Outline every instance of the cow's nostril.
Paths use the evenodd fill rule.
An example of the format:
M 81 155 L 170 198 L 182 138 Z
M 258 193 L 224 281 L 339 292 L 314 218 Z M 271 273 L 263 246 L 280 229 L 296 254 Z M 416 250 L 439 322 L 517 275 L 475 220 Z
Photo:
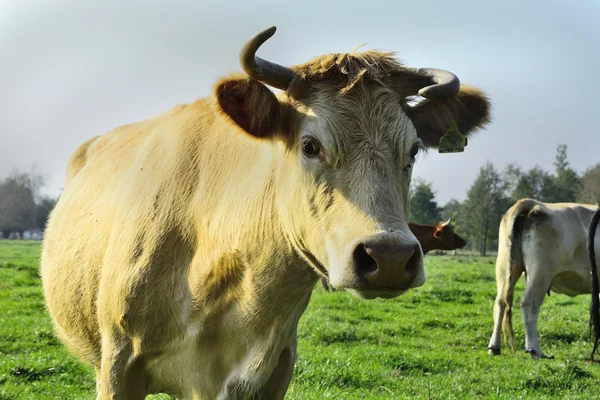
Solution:
M 405 275 L 409 277 L 413 277 L 418 273 L 421 257 L 421 253 L 419 250 L 419 245 L 415 245 L 413 253 L 412 255 L 408 261 L 405 267 Z
M 353 258 L 355 263 L 356 269 L 358 276 L 364 277 L 373 273 L 377 271 L 378 267 L 376 262 L 367 252 L 365 244 L 361 242 L 355 249 L 353 253 Z

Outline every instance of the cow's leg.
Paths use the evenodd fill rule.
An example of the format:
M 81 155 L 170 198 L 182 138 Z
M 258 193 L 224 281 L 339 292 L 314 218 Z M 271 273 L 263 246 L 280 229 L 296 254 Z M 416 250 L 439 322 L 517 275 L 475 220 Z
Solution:
M 540 308 L 550 285 L 552 277 L 542 272 L 545 270 L 540 270 L 539 265 L 532 267 L 533 273 L 529 273 L 529 278 L 526 285 L 526 288 L 521 300 L 521 306 L 522 318 L 525 329 L 525 351 L 530 354 L 532 358 L 551 358 L 544 355 L 540 348 L 538 338 L 537 326 Z
M 501 328 L 503 316 L 506 308 L 506 302 L 504 301 L 503 290 L 499 284 L 498 290 L 493 309 L 493 317 L 494 323 L 493 330 L 488 346 L 488 353 L 495 355 L 501 355 Z
M 101 380 L 100 371 L 101 373 L 100 368 L 94 367 L 96 379 L 96 391 L 97 395 L 96 400 L 101 400 L 100 394 L 101 392 L 101 383 L 100 385 Z
M 117 335 L 114 328 L 103 332 L 102 345 L 102 351 L 99 387 L 98 400 L 127 399 L 126 393 L 125 380 L 128 361 L 131 357 L 133 352 L 131 341 L 122 335 Z
M 290 346 L 285 348 L 280 355 L 277 365 L 275 369 L 262 389 L 262 398 L 266 399 L 283 400 L 292 378 L 296 357 L 297 339 L 295 333 Z
M 280 353 L 275 366 L 271 374 L 263 385 L 257 391 L 255 386 L 252 392 L 253 385 L 247 385 L 244 377 L 237 376 L 227 382 L 223 391 L 218 395 L 217 400 L 283 400 L 291 381 L 296 357 L 297 339 L 295 332 L 289 343 Z
M 512 309 L 514 289 L 521 275 L 521 271 L 514 270 L 510 276 L 510 277 L 502 275 L 501 279 L 497 279 L 497 295 L 494 304 L 493 314 L 494 324 L 493 331 L 488 346 L 488 353 L 495 355 L 501 355 L 501 347 L 502 325 L 505 314 L 506 312 L 506 318 L 512 319 Z M 508 329 L 510 329 L 512 335 L 512 323 L 507 321 L 508 323 Z M 514 346 L 513 339 L 511 336 L 511 346 Z
M 501 352 L 501 344 L 502 330 L 505 329 L 505 343 L 508 335 L 510 339 L 510 345 L 514 352 L 514 341 L 512 325 L 512 309 L 514 289 L 524 270 L 523 264 L 517 260 L 511 260 L 510 255 L 510 250 L 506 241 L 506 237 L 500 235 L 502 240 L 499 245 L 499 252 L 497 257 L 495 270 L 497 291 L 497 295 L 494 303 L 493 312 L 494 324 L 493 331 L 488 346 L 488 353 L 498 356 Z
M 146 396 L 146 391 L 148 380 L 143 365 L 143 358 L 134 356 L 132 340 L 116 328 L 110 332 L 103 332 L 102 349 L 102 356 L 100 372 L 96 374 L 99 379 L 97 383 L 98 391 L 98 399 L 105 400 L 144 400 Z

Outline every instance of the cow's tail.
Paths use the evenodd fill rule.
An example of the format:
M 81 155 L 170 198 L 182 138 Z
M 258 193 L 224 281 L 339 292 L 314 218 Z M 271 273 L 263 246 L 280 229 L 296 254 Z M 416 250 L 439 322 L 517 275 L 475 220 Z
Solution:
M 525 223 L 528 214 L 537 203 L 533 200 L 529 199 L 518 200 L 516 205 L 508 211 L 504 221 L 508 234 L 508 240 L 507 244 L 508 248 L 508 273 L 504 274 L 505 278 L 503 295 L 505 304 L 502 326 L 504 341 L 506 346 L 507 336 L 510 340 L 511 349 L 514 353 L 515 348 L 514 343 L 514 332 L 512 322 L 512 310 L 515 282 L 519 277 L 525 271 L 522 250 L 522 236 Z M 514 274 L 518 274 L 517 278 Z
M 590 323 L 593 327 L 594 337 L 594 345 L 590 357 L 590 362 L 594 362 L 594 355 L 598 347 L 600 336 L 600 312 L 599 289 L 595 249 L 594 245 L 596 229 L 600 220 L 600 206 L 591 219 L 588 232 L 588 250 L 591 267 L 591 298 Z

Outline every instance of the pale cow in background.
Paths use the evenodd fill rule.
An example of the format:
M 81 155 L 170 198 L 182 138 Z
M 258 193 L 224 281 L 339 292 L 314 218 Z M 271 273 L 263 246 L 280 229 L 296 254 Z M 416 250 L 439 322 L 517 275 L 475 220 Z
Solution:
M 539 345 L 537 327 L 540 307 L 548 290 L 573 297 L 590 293 L 590 262 L 587 250 L 587 239 L 589 223 L 598 206 L 589 204 L 567 203 L 544 203 L 531 199 L 521 199 L 506 212 L 501 221 L 499 232 L 499 245 L 496 270 L 497 295 L 494 306 L 494 326 L 488 349 L 491 354 L 500 354 L 502 332 L 510 338 L 511 346 L 514 352 L 514 337 L 512 325 L 512 304 L 515 285 L 522 274 L 526 274 L 526 288 L 520 302 L 523 323 L 525 328 L 525 351 L 535 358 L 546 358 Z
M 425 283 L 422 250 L 408 227 L 408 188 L 417 151 L 423 146 L 438 147 L 440 137 L 457 122 L 460 131 L 468 135 L 489 121 L 489 101 L 479 90 L 462 85 L 453 74 L 437 69 L 408 69 L 387 53 L 329 54 L 289 69 L 254 56 L 256 51 L 275 31 L 274 26 L 251 39 L 241 51 L 240 60 L 245 73 L 220 79 L 211 96 L 175 108 L 156 117 L 122 127 L 84 143 L 70 160 L 68 182 L 49 221 L 43 246 L 41 273 L 47 305 L 58 335 L 68 348 L 95 369 L 99 399 L 144 399 L 147 394 L 164 392 L 183 399 L 282 399 L 287 391 L 296 358 L 297 325 L 319 276 L 328 276 L 334 285 L 365 298 L 392 298 Z M 405 98 L 419 94 L 426 100 L 411 106 Z M 265 84 L 283 90 L 277 97 Z

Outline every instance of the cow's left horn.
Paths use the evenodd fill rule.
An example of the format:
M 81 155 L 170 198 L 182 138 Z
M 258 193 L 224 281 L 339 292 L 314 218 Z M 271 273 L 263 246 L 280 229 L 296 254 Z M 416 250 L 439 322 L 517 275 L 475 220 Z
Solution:
M 417 92 L 421 96 L 428 99 L 449 99 L 454 97 L 460 91 L 460 82 L 457 76 L 451 72 L 445 70 L 433 68 L 420 68 L 411 70 L 417 73 L 428 77 L 435 83 L 433 84 L 422 88 Z
M 441 225 L 444 227 L 448 225 L 449 224 L 450 224 L 452 217 L 449 217 L 447 221 L 444 221 Z
M 257 34 L 245 43 L 240 53 L 240 63 L 244 71 L 251 77 L 266 84 L 279 89 L 286 90 L 289 86 L 294 76 L 294 71 L 288 68 L 260 58 L 255 55 L 256 52 L 261 45 L 274 35 L 277 27 L 273 26 Z

